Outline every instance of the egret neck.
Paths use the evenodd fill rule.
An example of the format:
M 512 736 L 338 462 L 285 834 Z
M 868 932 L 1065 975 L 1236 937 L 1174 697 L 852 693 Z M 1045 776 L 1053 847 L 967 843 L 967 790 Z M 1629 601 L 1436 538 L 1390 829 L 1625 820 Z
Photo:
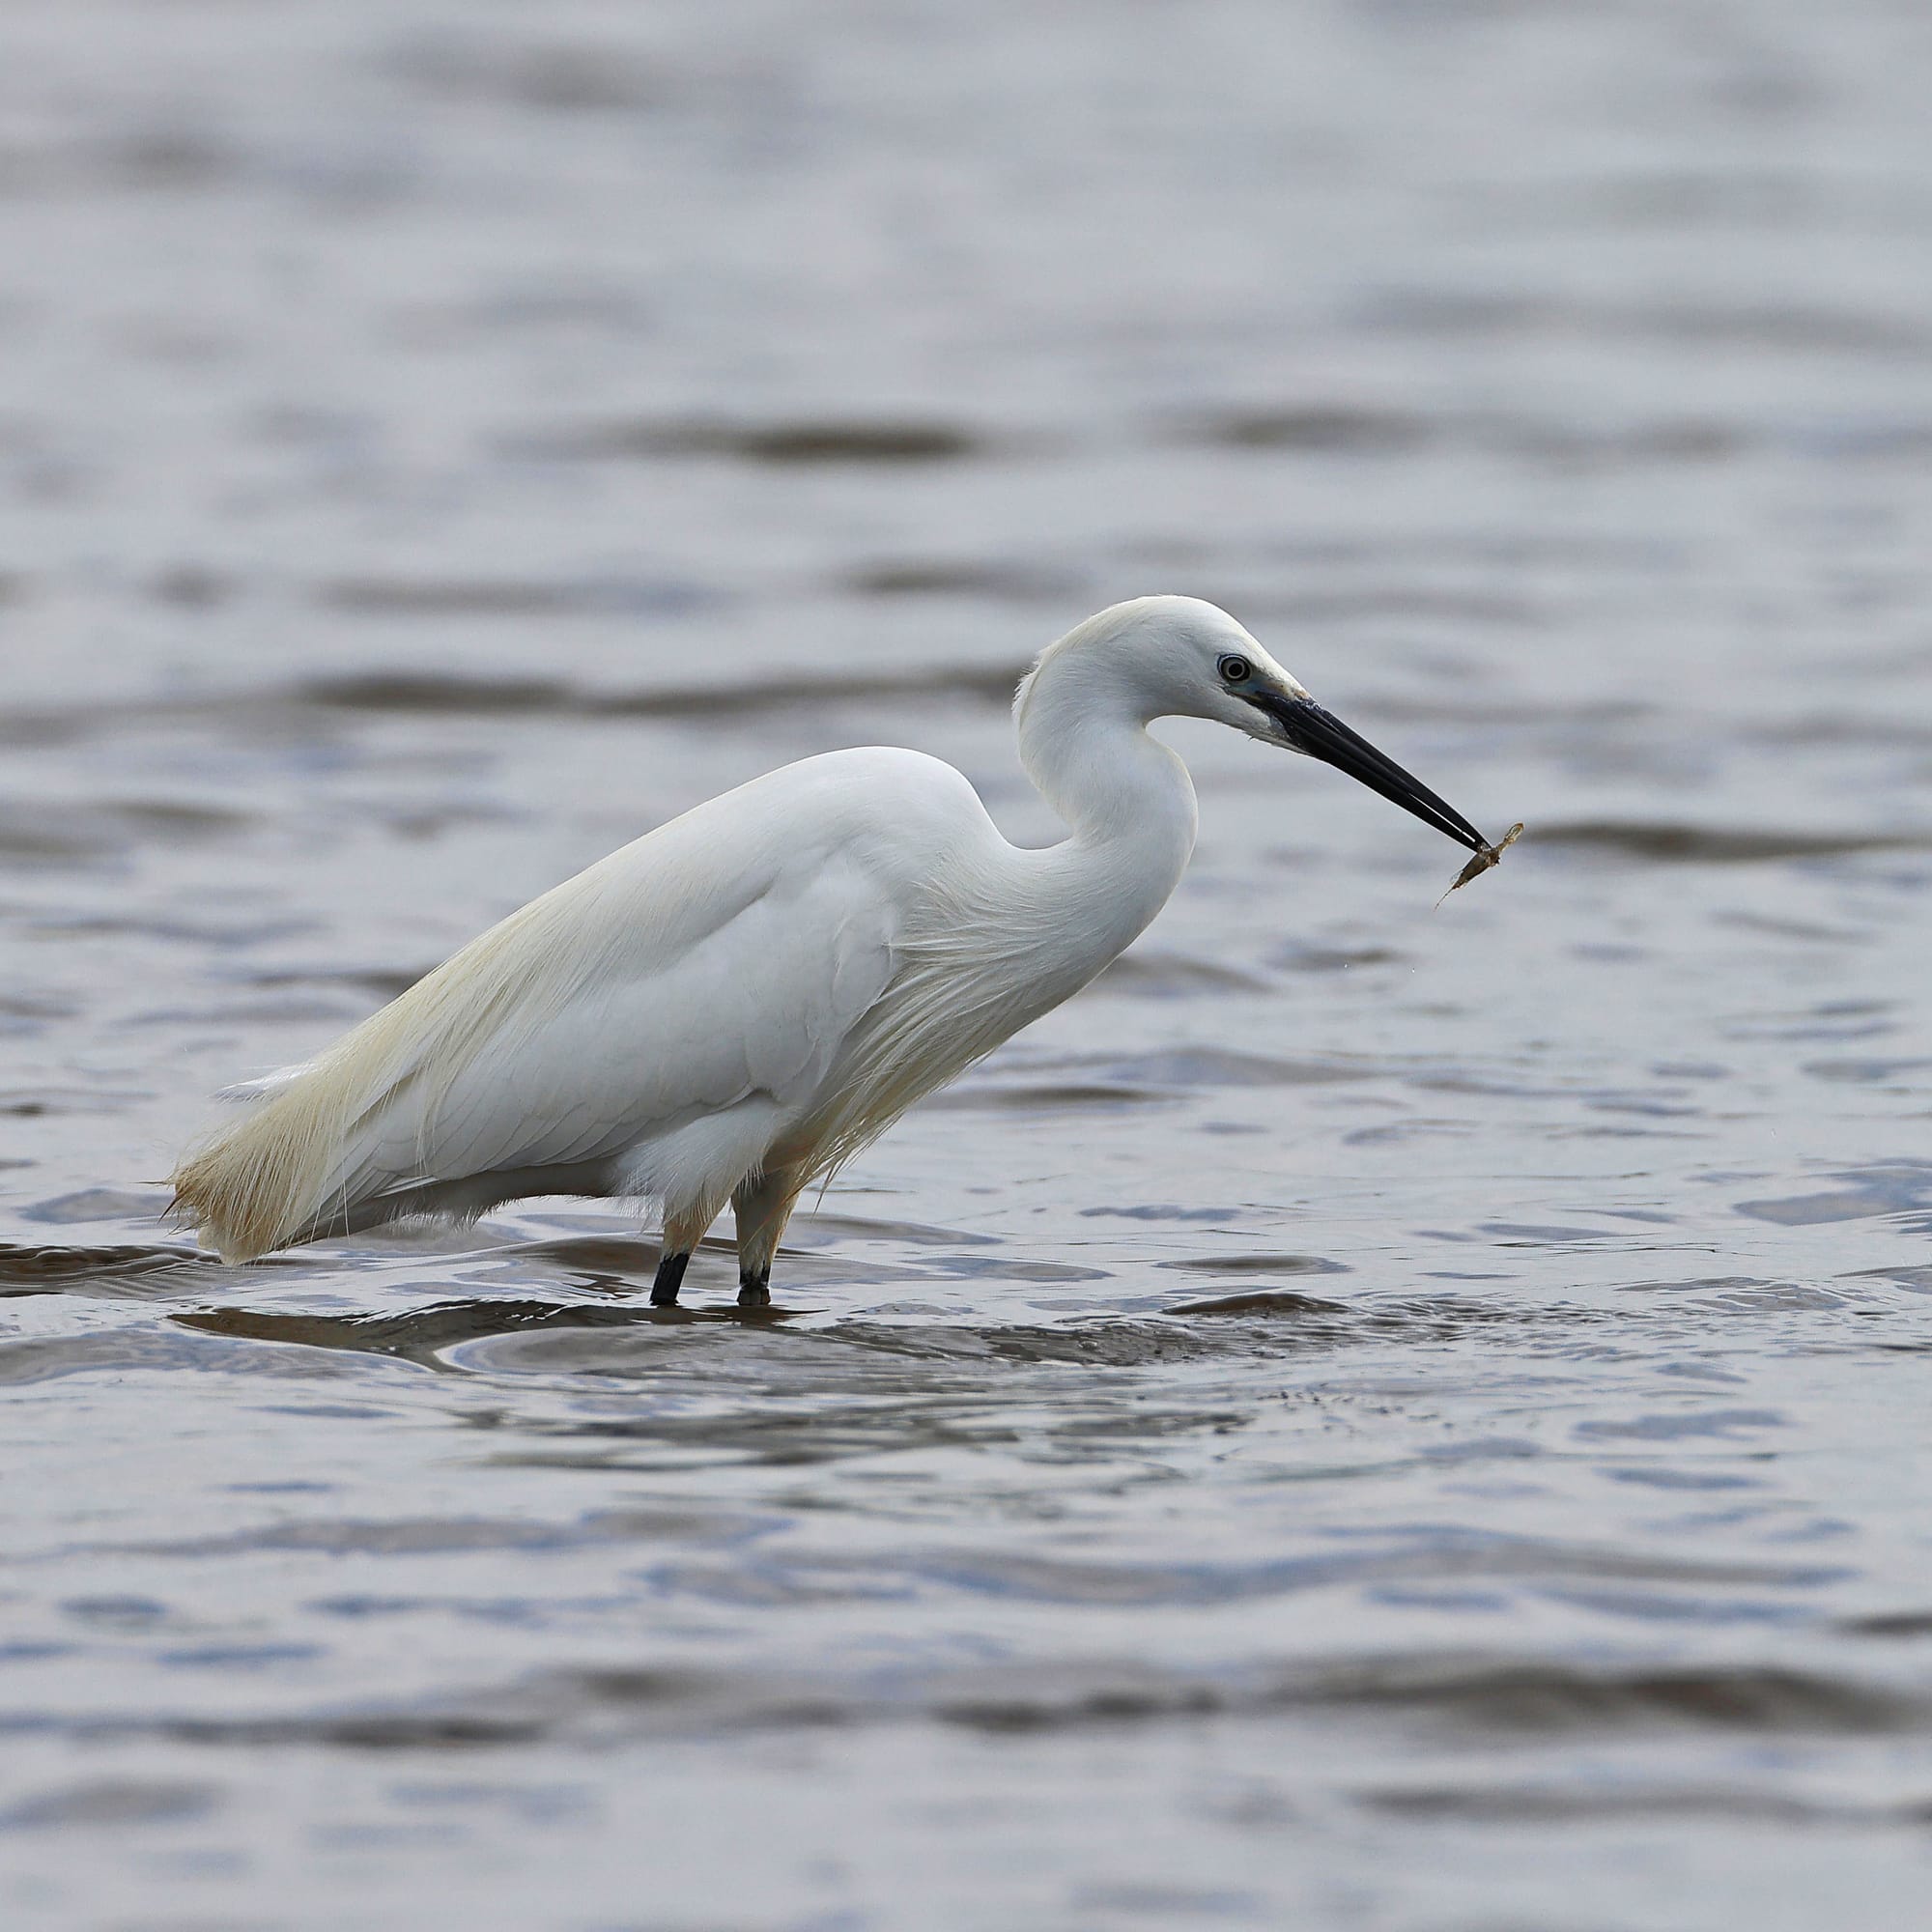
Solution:
M 1139 662 L 1070 650 L 1047 657 L 1028 680 L 1016 707 L 1017 749 L 1026 773 L 1073 836 L 1045 851 L 1025 853 L 1021 880 L 1065 942 L 1067 965 L 1092 960 L 1090 978 L 1151 923 L 1177 887 L 1191 855 L 1199 821 L 1195 789 L 1181 757 L 1151 736 L 1148 724 L 1174 709 L 1169 696 L 1150 680 Z

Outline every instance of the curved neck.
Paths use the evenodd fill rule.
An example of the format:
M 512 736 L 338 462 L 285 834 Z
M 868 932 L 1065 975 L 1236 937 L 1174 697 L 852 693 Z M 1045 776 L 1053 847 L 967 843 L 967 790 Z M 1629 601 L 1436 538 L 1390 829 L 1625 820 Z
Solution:
M 1016 727 L 1021 763 L 1034 783 L 1074 835 L 1047 855 L 1060 886 L 1081 898 L 1116 952 L 1143 928 L 1171 895 L 1191 854 L 1198 822 L 1196 796 L 1183 761 L 1146 731 L 1152 713 L 1147 696 L 1118 665 L 1077 650 L 1062 650 L 1045 658 L 1023 688 L 1017 707 Z

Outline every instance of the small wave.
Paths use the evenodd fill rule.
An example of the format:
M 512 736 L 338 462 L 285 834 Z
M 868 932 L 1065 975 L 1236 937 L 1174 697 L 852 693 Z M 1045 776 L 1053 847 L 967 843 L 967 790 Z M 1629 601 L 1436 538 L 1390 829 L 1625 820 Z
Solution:
M 967 697 L 1004 704 L 1009 700 L 1021 669 L 938 665 L 916 670 L 824 675 L 775 675 L 730 683 L 611 692 L 593 691 L 544 678 L 490 677 L 443 671 L 351 673 L 306 680 L 293 694 L 295 703 L 339 709 L 515 717 L 562 715 L 591 719 L 649 717 L 675 718 L 797 710 L 800 706 L 898 698 Z
M 129 1244 L 90 1247 L 0 1243 L 0 1294 L 42 1293 L 79 1281 L 126 1279 L 189 1267 L 208 1259 L 191 1249 Z
M 1537 845 L 1596 848 L 1655 862 L 1714 865 L 1745 865 L 1874 853 L 1932 849 L 1932 832 L 1881 832 L 1809 833 L 1790 829 L 1722 828 L 1682 823 L 1625 820 L 1581 820 L 1538 826 L 1536 833 Z
M 1500 1658 L 1374 1657 L 1303 1667 L 1191 1671 L 1101 1659 L 1065 1661 L 1051 1668 L 992 1665 L 860 1677 L 646 1667 L 560 1668 L 432 1702 L 204 1717 L 90 1713 L 41 1721 L 35 1727 L 93 1738 L 152 1736 L 209 1746 L 311 1745 L 352 1749 L 490 1749 L 542 1742 L 581 1744 L 928 1723 L 994 1736 L 1098 1733 L 1161 1724 L 1334 1717 L 1394 1720 L 1459 1740 L 1600 1739 L 1685 1732 L 1754 1738 L 1885 1737 L 1923 1730 L 1929 1718 L 1924 1698 L 1844 1677 L 1752 1666 L 1656 1668 Z M 1432 1787 L 1388 1790 L 1386 1804 L 1428 1808 Z M 1484 1787 L 1457 1786 L 1480 1808 Z
M 990 443 L 980 432 L 950 421 L 920 418 L 817 418 L 756 422 L 712 417 L 612 419 L 520 438 L 515 446 L 520 453 L 576 459 L 724 458 L 767 466 L 915 466 L 953 462 L 987 454 Z

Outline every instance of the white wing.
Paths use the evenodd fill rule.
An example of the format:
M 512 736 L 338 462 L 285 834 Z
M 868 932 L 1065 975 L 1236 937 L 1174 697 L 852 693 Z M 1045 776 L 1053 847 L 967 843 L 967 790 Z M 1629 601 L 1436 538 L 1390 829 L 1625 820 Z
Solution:
M 789 1107 L 815 1088 L 845 1032 L 882 991 L 891 974 L 893 913 L 862 869 L 838 860 L 822 866 L 809 895 L 776 871 L 733 881 L 741 889 L 716 924 L 696 931 L 638 930 L 631 892 L 564 891 L 562 903 L 544 908 L 567 923 L 570 946 L 596 948 L 592 971 L 554 955 L 547 920 L 461 963 L 466 975 L 494 981 L 488 1021 L 394 1080 L 327 1189 L 355 1197 L 412 1176 L 448 1179 L 502 1169 L 550 1166 L 604 1158 L 757 1095 Z M 663 883 L 649 874 L 624 885 Z
M 910 753 L 861 752 L 806 760 L 699 807 L 577 875 L 490 930 L 266 1096 L 245 1120 L 181 1170 L 176 1190 L 226 1255 L 264 1253 L 373 1199 L 469 1178 L 606 1161 L 757 1100 L 767 1122 L 796 1114 L 815 1093 L 854 1026 L 880 998 L 894 976 L 895 937 L 937 849 L 983 813 L 969 784 L 950 768 Z

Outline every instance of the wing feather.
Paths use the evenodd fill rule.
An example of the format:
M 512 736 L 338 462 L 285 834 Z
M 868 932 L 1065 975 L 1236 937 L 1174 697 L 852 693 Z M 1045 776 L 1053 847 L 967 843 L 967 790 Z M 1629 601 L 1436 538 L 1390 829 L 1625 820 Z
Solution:
M 891 981 L 902 902 L 855 812 L 784 810 L 785 801 L 753 798 L 772 779 L 728 794 L 636 841 L 510 916 L 289 1078 L 270 1085 L 247 1116 L 176 1174 L 177 1198 L 229 1258 L 251 1258 L 333 1220 L 346 1224 L 357 1204 L 431 1182 L 602 1160 L 757 1094 L 787 1108 L 804 1103 L 834 1063 L 843 1040 Z

